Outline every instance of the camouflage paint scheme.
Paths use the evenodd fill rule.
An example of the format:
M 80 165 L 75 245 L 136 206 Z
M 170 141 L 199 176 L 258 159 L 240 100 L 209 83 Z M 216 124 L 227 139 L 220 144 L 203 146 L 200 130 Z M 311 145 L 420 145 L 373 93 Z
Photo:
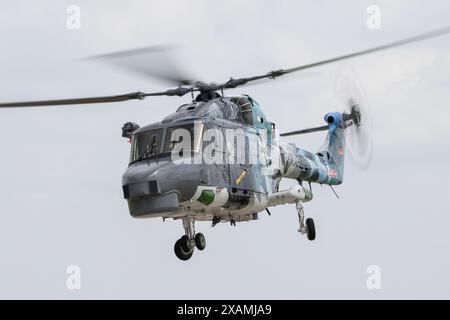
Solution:
M 167 218 L 180 218 L 189 215 L 195 220 L 211 220 L 216 217 L 222 220 L 246 221 L 257 219 L 257 213 L 271 205 L 270 198 L 279 191 L 279 183 L 282 178 L 287 178 L 314 183 L 333 185 L 342 184 L 344 163 L 345 137 L 344 121 L 342 113 L 329 113 L 324 117 L 329 127 L 326 140 L 322 148 L 315 154 L 299 148 L 292 144 L 280 141 L 275 125 L 267 120 L 258 103 L 249 96 L 244 95 L 235 97 L 221 97 L 204 102 L 200 101 L 180 106 L 177 111 L 160 122 L 145 126 L 134 131 L 131 140 L 132 146 L 141 134 L 155 130 L 162 133 L 156 156 L 140 161 L 131 162 L 124 174 L 122 181 L 124 196 L 128 202 L 130 213 L 133 217 L 142 218 L 162 217 Z M 224 157 L 238 151 L 233 141 L 226 141 L 226 129 L 238 130 L 250 143 L 246 144 L 246 148 L 256 142 L 257 163 L 185 163 L 173 159 L 163 148 L 168 128 L 193 125 L 203 132 L 207 130 L 220 130 L 225 140 L 221 149 L 217 144 L 214 152 L 222 153 Z M 213 199 L 217 194 L 217 203 L 202 203 L 203 199 Z M 194 139 L 204 146 L 206 142 L 197 135 Z M 256 151 L 252 148 L 245 150 L 246 155 Z M 189 155 L 195 157 L 195 150 Z

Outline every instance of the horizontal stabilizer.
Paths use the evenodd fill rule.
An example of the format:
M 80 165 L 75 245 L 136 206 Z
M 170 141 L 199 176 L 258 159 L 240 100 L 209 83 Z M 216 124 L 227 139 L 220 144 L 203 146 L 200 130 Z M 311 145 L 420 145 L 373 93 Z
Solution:
M 327 125 L 323 126 L 317 127 L 312 128 L 289 132 L 280 134 L 280 136 L 287 136 L 303 134 L 315 132 L 328 130 L 329 126 Z

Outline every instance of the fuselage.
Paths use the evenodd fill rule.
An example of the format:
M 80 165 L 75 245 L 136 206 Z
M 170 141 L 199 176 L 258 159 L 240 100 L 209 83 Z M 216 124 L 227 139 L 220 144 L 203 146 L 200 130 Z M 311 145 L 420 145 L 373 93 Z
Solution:
M 301 198 L 306 201 L 311 196 L 301 187 L 278 197 L 280 180 L 284 177 L 304 181 L 332 184 L 337 184 L 333 163 L 326 158 L 327 154 L 314 154 L 298 148 L 294 145 L 280 142 L 275 125 L 268 121 L 258 105 L 250 96 L 240 96 L 213 99 L 205 102 L 195 102 L 181 106 L 178 110 L 161 121 L 135 130 L 131 136 L 130 164 L 124 174 L 122 181 L 124 196 L 128 202 L 131 215 L 138 218 L 149 217 L 177 218 L 192 214 L 195 220 L 232 219 L 236 221 L 246 221 L 256 219 L 257 213 L 272 205 L 294 202 Z

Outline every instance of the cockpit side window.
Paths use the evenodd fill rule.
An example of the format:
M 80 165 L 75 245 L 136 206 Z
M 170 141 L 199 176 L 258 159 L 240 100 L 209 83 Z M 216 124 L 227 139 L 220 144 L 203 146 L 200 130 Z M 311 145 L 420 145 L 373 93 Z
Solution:
M 253 121 L 252 104 L 248 97 L 242 96 L 238 96 L 240 97 L 234 97 L 230 100 L 234 103 L 239 107 L 242 118 L 245 124 L 252 125 L 253 125 Z
M 189 139 L 190 141 L 190 151 L 194 149 L 194 124 L 187 124 L 189 125 L 184 125 L 166 128 L 166 132 L 163 152 L 172 152 L 172 151 L 176 145 L 177 144 L 183 142 L 183 139 Z M 177 129 L 181 129 L 180 132 L 182 134 L 176 135 L 178 140 L 172 140 L 173 138 L 173 134 Z

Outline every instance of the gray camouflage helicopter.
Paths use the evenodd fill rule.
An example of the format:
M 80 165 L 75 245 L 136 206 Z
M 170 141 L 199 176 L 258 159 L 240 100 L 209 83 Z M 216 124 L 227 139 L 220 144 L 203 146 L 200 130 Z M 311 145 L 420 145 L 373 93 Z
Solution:
M 123 195 L 127 202 L 131 216 L 138 218 L 169 218 L 181 220 L 184 228 L 184 235 L 176 241 L 174 248 L 176 256 L 182 260 L 190 259 L 195 249 L 205 250 L 206 242 L 204 235 L 195 231 L 194 225 L 195 221 L 211 221 L 213 226 L 220 222 L 229 222 L 234 226 L 237 222 L 257 220 L 259 212 L 278 205 L 295 204 L 299 220 L 299 232 L 314 241 L 316 234 L 313 218 L 305 219 L 303 203 L 312 200 L 311 182 L 331 186 L 343 183 L 346 134 L 349 133 L 352 138 L 350 147 L 354 154 L 362 159 L 360 165 L 367 165 L 370 159 L 371 147 L 369 111 L 363 99 L 358 99 L 358 94 L 346 96 L 341 111 L 327 113 L 324 118 L 326 125 L 280 134 L 275 124 L 267 119 L 256 100 L 247 95 L 225 96 L 224 91 L 264 79 L 274 79 L 284 75 L 443 35 L 450 33 L 448 27 L 385 45 L 322 61 L 288 69 L 282 69 L 255 76 L 228 80 L 219 84 L 194 81 L 173 73 L 154 73 L 153 75 L 174 82 L 178 87 L 166 91 L 149 93 L 139 92 L 110 96 L 56 100 L 1 103 L 0 108 L 29 107 L 105 103 L 138 100 L 153 96 L 183 96 L 191 93 L 192 101 L 183 105 L 159 122 L 140 127 L 137 123 L 127 122 L 122 128 L 122 136 L 130 140 L 131 148 L 129 164 L 122 178 Z M 309 152 L 290 143 L 280 142 L 280 137 L 309 133 L 319 131 L 327 131 L 325 143 L 317 152 Z M 154 51 L 154 47 L 98 56 L 94 59 L 118 60 Z M 295 179 L 299 184 L 284 190 L 280 190 L 281 178 Z

